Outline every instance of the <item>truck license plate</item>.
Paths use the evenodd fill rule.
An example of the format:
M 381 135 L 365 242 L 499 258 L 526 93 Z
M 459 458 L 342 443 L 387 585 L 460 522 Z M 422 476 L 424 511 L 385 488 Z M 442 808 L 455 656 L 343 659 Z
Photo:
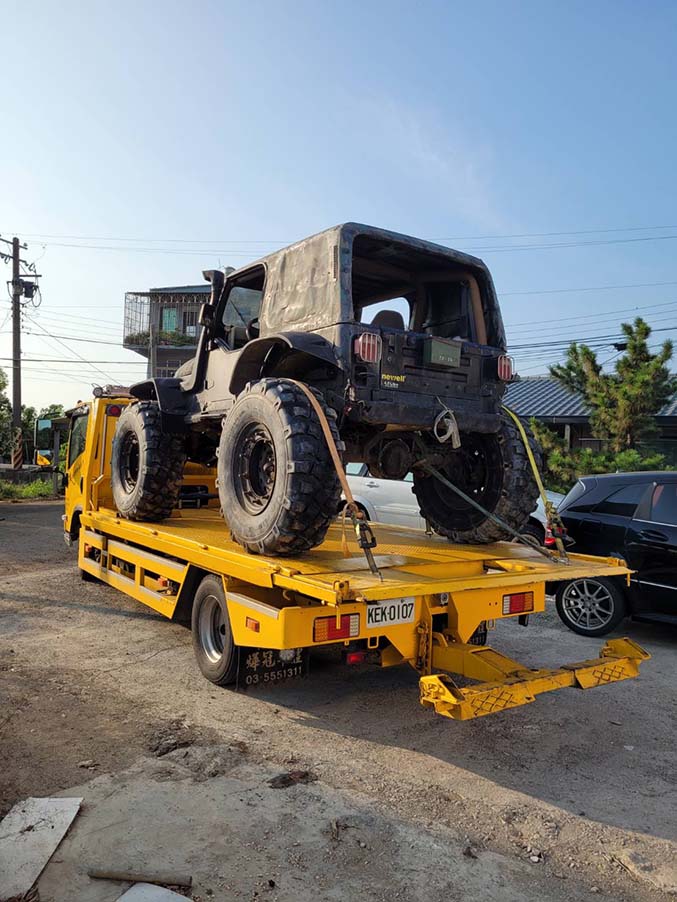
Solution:
M 412 596 L 403 598 L 381 601 L 367 605 L 367 620 L 366 625 L 367 629 L 375 629 L 380 627 L 414 622 L 415 616 L 415 598 Z

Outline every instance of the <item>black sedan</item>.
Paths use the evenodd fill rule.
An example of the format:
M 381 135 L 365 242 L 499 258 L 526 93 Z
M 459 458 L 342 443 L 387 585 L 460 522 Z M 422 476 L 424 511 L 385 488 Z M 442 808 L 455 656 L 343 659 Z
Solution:
M 582 553 L 623 558 L 633 571 L 629 587 L 625 581 L 605 578 L 579 579 L 557 585 L 556 592 L 557 610 L 564 624 L 581 635 L 599 636 L 611 631 L 626 617 L 677 624 L 677 472 L 637 472 L 585 477 L 579 480 L 557 508 L 574 543 L 571 550 Z

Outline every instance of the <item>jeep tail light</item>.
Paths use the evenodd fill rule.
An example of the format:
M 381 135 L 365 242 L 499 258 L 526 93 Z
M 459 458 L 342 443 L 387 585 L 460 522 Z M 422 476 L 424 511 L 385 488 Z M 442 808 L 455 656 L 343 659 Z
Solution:
M 355 338 L 354 343 L 354 350 L 355 356 L 367 363 L 376 363 L 381 359 L 382 347 L 381 337 L 377 333 L 365 332 Z
M 320 642 L 352 638 L 359 636 L 359 614 L 345 614 L 340 616 L 340 625 L 337 626 L 337 620 L 336 616 L 323 617 L 315 619 L 313 630 L 313 641 Z
M 503 355 L 498 358 L 498 378 L 503 381 L 511 381 L 513 376 L 513 361 L 511 357 Z
M 534 611 L 534 596 L 533 592 L 524 592 L 503 596 L 502 611 L 503 615 L 512 614 L 520 614 Z

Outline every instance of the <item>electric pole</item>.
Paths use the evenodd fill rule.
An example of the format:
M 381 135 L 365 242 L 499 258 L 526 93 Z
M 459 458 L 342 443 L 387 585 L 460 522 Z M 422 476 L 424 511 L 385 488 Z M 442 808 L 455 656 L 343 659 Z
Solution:
M 23 461 L 23 447 L 21 437 L 21 410 L 22 404 L 21 381 L 21 306 L 20 302 L 22 289 L 20 275 L 20 247 L 18 238 L 14 237 L 12 241 L 12 312 L 13 334 L 12 365 L 13 369 L 12 390 L 12 423 L 15 440 L 12 461 L 14 469 L 21 469 Z M 18 430 L 19 435 L 18 450 L 16 437 Z
M 14 237 L 11 241 L 0 237 L 0 242 L 5 245 L 11 245 L 12 250 L 11 255 L 0 250 L 0 259 L 12 263 L 11 295 L 12 303 L 12 334 L 13 338 L 12 355 L 12 467 L 17 470 L 22 468 L 23 462 L 21 369 L 21 299 L 24 294 L 27 300 L 33 299 L 37 290 L 38 275 L 33 264 L 21 259 L 20 254 L 21 249 L 26 249 L 26 245 L 21 245 L 18 238 Z M 22 278 L 22 264 L 24 268 L 26 278 Z

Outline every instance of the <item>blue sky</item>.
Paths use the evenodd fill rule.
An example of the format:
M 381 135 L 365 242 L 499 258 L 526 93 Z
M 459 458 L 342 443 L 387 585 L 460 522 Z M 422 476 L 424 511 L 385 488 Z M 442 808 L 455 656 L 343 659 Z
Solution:
M 638 305 L 657 329 L 677 324 L 677 237 L 675 153 L 677 6 L 672 3 L 593 2 L 323 2 L 65 3 L 2 3 L 3 21 L 20 40 L 5 40 L 0 155 L 0 235 L 25 235 L 28 259 L 39 259 L 44 303 L 26 319 L 25 366 L 24 400 L 35 405 L 81 398 L 102 374 L 77 360 L 76 353 L 124 382 L 144 375 L 140 357 L 120 348 L 124 291 L 199 281 L 202 268 L 243 263 L 288 242 L 343 220 L 356 220 L 439 240 L 483 256 L 493 273 L 513 346 L 614 332 Z M 515 350 L 519 370 L 526 375 L 542 373 L 559 352 L 532 348 Z M 11 355 L 7 301 L 0 297 L 0 359 Z M 662 282 L 672 284 L 610 290 L 545 293 L 561 289 Z M 503 236 L 588 230 L 590 234 L 519 238 Z M 44 331 L 73 340 L 46 338 Z M 602 347 L 601 360 L 615 352 Z

